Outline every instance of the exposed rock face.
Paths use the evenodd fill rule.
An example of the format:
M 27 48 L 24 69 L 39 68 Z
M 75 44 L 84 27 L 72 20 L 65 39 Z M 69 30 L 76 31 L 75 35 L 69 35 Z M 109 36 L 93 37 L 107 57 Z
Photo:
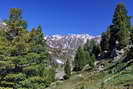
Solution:
M 64 71 L 63 67 L 67 59 L 71 61 L 70 62 L 71 68 L 73 68 L 73 62 L 76 49 L 80 46 L 84 45 L 87 41 L 89 38 L 89 40 L 93 39 L 97 41 L 98 42 L 100 42 L 100 36 L 93 36 L 86 34 L 74 34 L 70 35 L 60 35 L 46 36 L 45 38 L 49 47 L 49 52 L 52 56 L 53 63 L 56 65 L 58 65 L 58 67 L 56 69 L 56 74 L 55 78 L 58 80 L 62 80 L 65 74 Z
M 86 43 L 87 39 L 93 39 L 98 41 L 99 43 L 100 39 L 100 36 L 93 36 L 86 34 L 73 34 L 71 35 L 58 35 L 46 36 L 45 38 L 47 41 L 48 45 L 52 48 L 68 49 L 75 49 L 82 45 Z
M 73 59 L 75 54 L 75 50 L 80 46 L 84 45 L 87 41 L 89 38 L 89 40 L 92 39 L 97 40 L 95 41 L 100 42 L 100 38 L 101 40 L 100 36 L 93 36 L 86 34 L 73 34 L 69 35 L 58 35 L 46 36 L 45 38 L 47 41 L 47 43 L 50 48 L 50 52 L 53 56 L 55 58 L 63 59 L 67 60 L 65 59 L 71 59 L 69 58 Z

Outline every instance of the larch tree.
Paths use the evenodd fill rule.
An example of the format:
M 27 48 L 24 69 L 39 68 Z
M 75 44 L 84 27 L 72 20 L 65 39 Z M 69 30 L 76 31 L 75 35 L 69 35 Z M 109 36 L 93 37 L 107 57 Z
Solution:
M 111 35 L 117 38 L 116 39 L 115 41 L 118 41 L 119 48 L 118 46 L 119 50 L 120 49 L 128 45 L 129 45 L 130 33 L 131 27 L 130 16 L 128 16 L 128 12 L 124 4 L 123 3 L 119 3 L 116 8 L 115 11 L 113 18 L 113 22 L 112 20 L 113 25 L 113 29 L 111 30 L 115 30 L 115 33 Z

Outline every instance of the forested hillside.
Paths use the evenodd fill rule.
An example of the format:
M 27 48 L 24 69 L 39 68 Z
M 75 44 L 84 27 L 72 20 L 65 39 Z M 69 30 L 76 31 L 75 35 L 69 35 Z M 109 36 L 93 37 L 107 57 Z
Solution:
M 79 36 L 77 35 L 75 39 L 72 35 L 68 40 L 69 36 L 63 36 L 62 38 L 58 37 L 59 40 L 53 38 L 49 38 L 45 39 L 46 38 L 43 32 L 41 25 L 36 28 L 34 28 L 30 31 L 27 27 L 28 27 L 28 23 L 23 18 L 23 13 L 21 9 L 17 8 L 11 8 L 9 12 L 9 17 L 1 22 L 0 27 L 0 89 L 133 89 L 133 29 L 131 21 L 132 17 L 128 15 L 128 12 L 124 4 L 125 3 L 118 3 L 115 9 L 111 25 L 107 26 L 107 31 L 102 33 L 100 40 L 93 39 L 89 39 L 89 36 Z M 60 59 L 56 60 L 57 64 L 56 64 L 54 59 L 57 57 L 66 59 L 62 62 Z M 69 54 L 74 56 L 74 58 L 70 57 L 65 54 L 61 55 L 64 51 Z M 66 52 L 65 48 L 69 48 L 71 52 Z M 80 37 L 84 37 L 81 40 Z M 62 78 L 56 78 L 57 76 Z M 53 46 L 57 46 L 53 48 Z M 74 54 L 73 51 L 74 49 Z
M 101 40 L 100 44 L 98 43 L 94 40 L 88 40 L 84 45 L 79 47 L 76 52 L 76 54 L 74 60 L 74 69 L 69 74 L 69 69 L 65 69 L 67 76 L 64 77 L 68 79 L 63 82 L 58 81 L 49 88 L 47 89 L 133 89 L 133 56 L 132 52 L 133 46 L 132 40 L 133 32 L 133 28 L 131 24 L 131 16 L 128 16 L 128 12 L 124 4 L 125 3 L 118 3 L 115 9 L 115 11 L 113 17 L 112 24 L 108 27 L 106 32 L 103 32 L 101 36 Z M 68 66 L 67 63 L 66 66 Z

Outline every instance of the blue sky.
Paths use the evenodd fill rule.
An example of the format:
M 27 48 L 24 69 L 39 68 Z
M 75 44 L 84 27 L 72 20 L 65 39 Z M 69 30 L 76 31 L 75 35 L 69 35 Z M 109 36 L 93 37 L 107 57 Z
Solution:
M 133 0 L 1 0 L 0 11 L 0 18 L 4 19 L 8 17 L 9 13 L 8 13 L 10 8 L 22 8 L 23 12 L 23 16 L 24 18 L 28 23 L 28 28 L 30 29 L 34 27 L 36 27 L 40 24 L 41 24 L 43 28 L 43 32 L 47 35 L 58 34 L 72 34 L 85 33 L 94 35 L 98 35 L 102 33 L 100 32 L 106 31 L 107 26 L 109 26 L 112 22 L 112 16 L 117 3 L 120 2 L 124 2 L 128 10 L 129 14 L 129 15 L 133 16 Z

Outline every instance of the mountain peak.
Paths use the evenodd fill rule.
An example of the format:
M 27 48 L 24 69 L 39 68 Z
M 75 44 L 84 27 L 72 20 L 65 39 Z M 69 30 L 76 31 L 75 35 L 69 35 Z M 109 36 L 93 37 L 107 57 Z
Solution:
M 57 34 L 57 35 L 46 36 L 45 38 L 47 41 L 48 45 L 52 48 L 68 49 L 73 49 L 77 48 L 82 45 L 85 44 L 88 39 L 91 40 L 89 39 L 93 39 L 97 41 L 100 41 L 100 36 L 94 36 L 87 34 L 75 34 L 61 35 Z

